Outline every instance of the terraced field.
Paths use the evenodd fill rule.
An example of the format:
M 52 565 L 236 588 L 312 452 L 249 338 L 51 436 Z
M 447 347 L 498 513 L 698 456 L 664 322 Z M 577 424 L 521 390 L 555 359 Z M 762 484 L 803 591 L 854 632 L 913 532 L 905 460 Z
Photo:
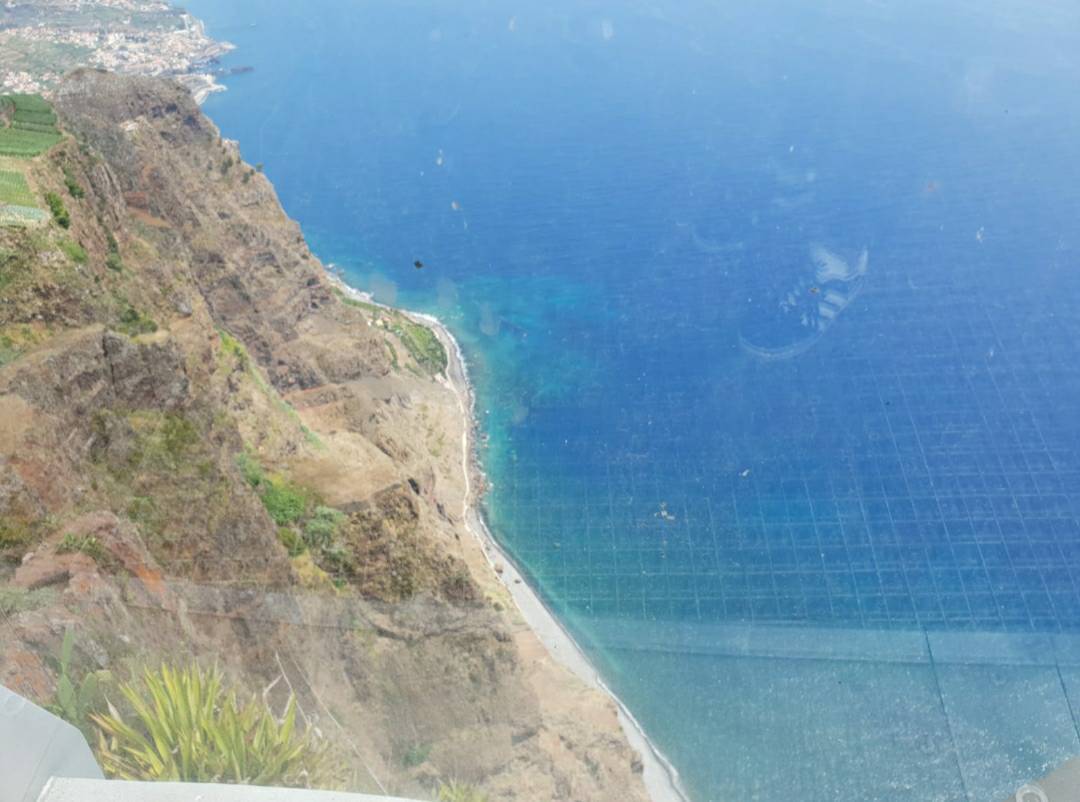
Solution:
M 44 223 L 50 218 L 48 212 L 34 207 L 20 206 L 6 206 L 0 205 L 0 226 L 29 226 Z
M 0 166 L 0 206 L 8 205 L 21 206 L 35 206 L 36 201 L 22 173 L 4 169 Z
M 61 141 L 62 135 L 56 125 L 56 116 L 48 102 L 36 95 L 17 94 L 0 97 L 0 115 L 9 120 L 10 124 L 0 128 L 0 155 L 28 158 L 36 156 L 46 151 Z
M 0 96 L 0 226 L 25 226 L 48 222 L 50 213 L 38 207 L 38 199 L 27 182 L 24 170 L 25 160 L 40 155 L 61 141 L 63 137 L 57 126 L 57 118 L 49 103 L 38 95 L 17 94 Z
M 23 171 L 24 159 L 0 156 L 0 226 L 24 226 L 47 222 L 50 214 L 37 206 L 38 200 L 28 183 Z

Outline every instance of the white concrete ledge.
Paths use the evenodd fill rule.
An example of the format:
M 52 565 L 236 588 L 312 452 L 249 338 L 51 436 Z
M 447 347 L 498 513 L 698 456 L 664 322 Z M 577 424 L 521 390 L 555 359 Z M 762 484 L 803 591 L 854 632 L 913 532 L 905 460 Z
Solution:
M 401 798 L 339 792 L 236 785 L 168 782 L 133 782 L 53 777 L 43 789 L 37 802 L 404 802 Z

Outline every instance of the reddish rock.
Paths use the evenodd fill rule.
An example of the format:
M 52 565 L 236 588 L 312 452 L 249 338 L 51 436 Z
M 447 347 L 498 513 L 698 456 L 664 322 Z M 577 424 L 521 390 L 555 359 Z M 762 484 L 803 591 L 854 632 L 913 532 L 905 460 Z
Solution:
M 48 586 L 68 583 L 75 572 L 96 571 L 96 566 L 91 558 L 83 554 L 58 554 L 50 550 L 44 550 L 29 561 L 20 565 L 11 584 L 15 587 L 32 590 Z
M 42 659 L 36 653 L 20 648 L 15 648 L 5 654 L 0 667 L 0 684 L 25 697 L 39 701 L 49 698 L 52 692 L 53 683 Z

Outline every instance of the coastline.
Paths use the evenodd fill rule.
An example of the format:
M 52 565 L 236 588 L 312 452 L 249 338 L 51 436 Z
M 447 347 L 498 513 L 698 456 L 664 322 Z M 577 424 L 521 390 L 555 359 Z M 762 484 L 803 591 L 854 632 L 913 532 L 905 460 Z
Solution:
M 227 91 L 227 87 L 217 81 L 215 76 L 208 72 L 193 72 L 178 76 L 176 80 L 187 88 L 191 93 L 196 103 L 201 106 L 213 94 Z
M 457 340 L 443 322 L 435 316 L 378 303 L 369 294 L 353 288 L 327 268 L 325 273 L 329 281 L 350 298 L 387 309 L 393 309 L 432 329 L 446 350 L 448 357 L 447 375 L 437 379 L 453 392 L 463 416 L 462 468 L 465 486 L 462 515 L 465 527 L 479 543 L 489 565 L 513 599 L 524 621 L 543 645 L 554 661 L 568 670 L 588 686 L 605 694 L 616 706 L 620 725 L 630 745 L 642 760 L 644 785 L 653 802 L 690 802 L 689 796 L 682 786 L 677 770 L 652 741 L 624 703 L 604 681 L 574 638 L 519 571 L 515 561 L 495 539 L 480 512 L 481 488 L 486 486 L 475 448 L 478 425 L 475 415 L 475 396 L 468 374 L 467 362 Z
M 218 60 L 236 48 L 232 43 L 210 38 L 204 22 L 172 4 L 108 0 L 82 0 L 78 3 L 23 3 L 27 8 L 0 28 L 0 91 L 38 93 L 51 96 L 67 73 L 81 67 L 101 69 L 122 74 L 173 78 L 187 86 L 200 104 L 211 94 L 226 88 L 215 80 Z M 116 6 L 127 6 L 128 16 L 116 16 Z M 78 6 L 78 14 L 67 13 L 64 6 Z

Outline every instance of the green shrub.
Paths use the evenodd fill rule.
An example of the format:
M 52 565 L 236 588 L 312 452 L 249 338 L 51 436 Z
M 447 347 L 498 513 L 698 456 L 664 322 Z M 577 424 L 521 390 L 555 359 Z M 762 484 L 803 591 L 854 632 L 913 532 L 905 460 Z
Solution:
M 412 744 L 401 758 L 402 765 L 406 768 L 410 769 L 422 765 L 428 758 L 432 748 L 431 744 Z
M 488 802 L 488 797 L 478 791 L 472 786 L 454 781 L 440 783 L 437 790 L 437 802 Z
M 65 166 L 63 169 L 65 184 L 71 197 L 77 199 L 81 199 L 85 197 L 85 190 L 78 182 L 70 168 Z
M 59 242 L 59 247 L 71 261 L 77 264 L 85 264 L 88 259 L 87 251 L 78 243 L 68 239 L 64 239 Z
M 162 444 L 166 453 L 174 462 L 182 456 L 187 450 L 198 442 L 199 436 L 198 430 L 192 422 L 181 415 L 166 415 L 161 428 Z
M 308 506 L 309 496 L 305 490 L 279 477 L 273 477 L 263 481 L 261 499 L 267 511 L 276 524 L 283 526 L 294 523 L 304 516 Z
M 62 227 L 66 229 L 70 227 L 71 223 L 70 215 L 59 195 L 53 192 L 48 192 L 45 196 L 46 202 L 55 221 Z
M 107 246 L 106 267 L 111 270 L 118 272 L 122 271 L 124 266 L 119 250 L 119 246 L 117 241 L 110 231 L 107 235 Z
M 98 562 L 105 557 L 105 552 L 98 538 L 91 535 L 77 536 L 72 533 L 66 533 L 57 547 L 57 553 L 83 553 Z
M 324 549 L 330 546 L 341 524 L 346 516 L 341 512 L 333 508 L 320 505 L 316 507 L 312 516 L 304 526 L 304 540 L 308 546 L 314 549 Z
M 168 523 L 168 519 L 152 496 L 137 496 L 133 497 L 127 506 L 125 513 L 139 528 L 144 537 L 153 537 L 160 536 Z
M 309 727 L 301 732 L 296 725 L 296 699 L 291 693 L 281 720 L 255 695 L 245 704 L 238 703 L 236 691 L 224 691 L 222 674 L 217 668 L 203 669 L 196 665 L 183 669 L 172 669 L 164 665 L 158 670 L 145 669 L 139 682 L 124 683 L 119 690 L 134 714 L 127 718 L 110 702 L 107 714 L 93 714 L 90 718 L 98 729 L 98 756 L 108 776 L 126 780 L 162 780 L 309 787 L 327 775 L 326 746 Z
M 133 306 L 127 305 L 120 314 L 117 329 L 130 336 L 136 336 L 141 334 L 157 332 L 158 326 L 153 319 L 136 310 Z
M 128 480 L 132 479 L 134 474 L 145 472 L 167 472 L 174 475 L 181 473 L 190 481 L 196 471 L 202 477 L 208 473 L 198 458 L 202 431 L 196 423 L 179 413 L 163 413 L 152 410 L 138 410 L 128 413 L 98 412 L 94 427 L 106 433 L 113 425 L 129 431 L 135 436 L 123 459 L 109 463 L 110 470 Z M 140 517 L 140 523 L 148 523 L 160 529 L 163 525 L 163 516 L 152 496 L 132 496 L 129 510 Z
M 303 538 L 292 527 L 278 527 L 277 534 L 279 540 L 286 549 L 290 557 L 295 557 L 300 555 L 307 549 Z
M 280 527 L 290 527 L 307 517 L 310 508 L 317 500 L 308 490 L 280 476 L 266 473 L 257 460 L 246 452 L 236 456 L 236 464 L 246 482 L 257 491 L 264 507 L 274 522 Z M 338 520 L 334 516 L 345 517 L 335 510 L 318 505 L 315 509 L 313 520 L 319 521 L 316 526 L 327 526 L 327 522 Z M 279 528 L 279 538 L 282 536 Z M 298 537 L 298 532 L 292 533 Z
M 257 488 L 262 484 L 265 479 L 265 474 L 260 464 L 249 454 L 245 452 L 236 456 L 236 463 L 243 477 L 251 487 Z
M 244 345 L 227 332 L 222 329 L 218 330 L 222 353 L 232 357 L 236 365 L 242 370 L 247 370 L 250 365 L 250 357 Z

